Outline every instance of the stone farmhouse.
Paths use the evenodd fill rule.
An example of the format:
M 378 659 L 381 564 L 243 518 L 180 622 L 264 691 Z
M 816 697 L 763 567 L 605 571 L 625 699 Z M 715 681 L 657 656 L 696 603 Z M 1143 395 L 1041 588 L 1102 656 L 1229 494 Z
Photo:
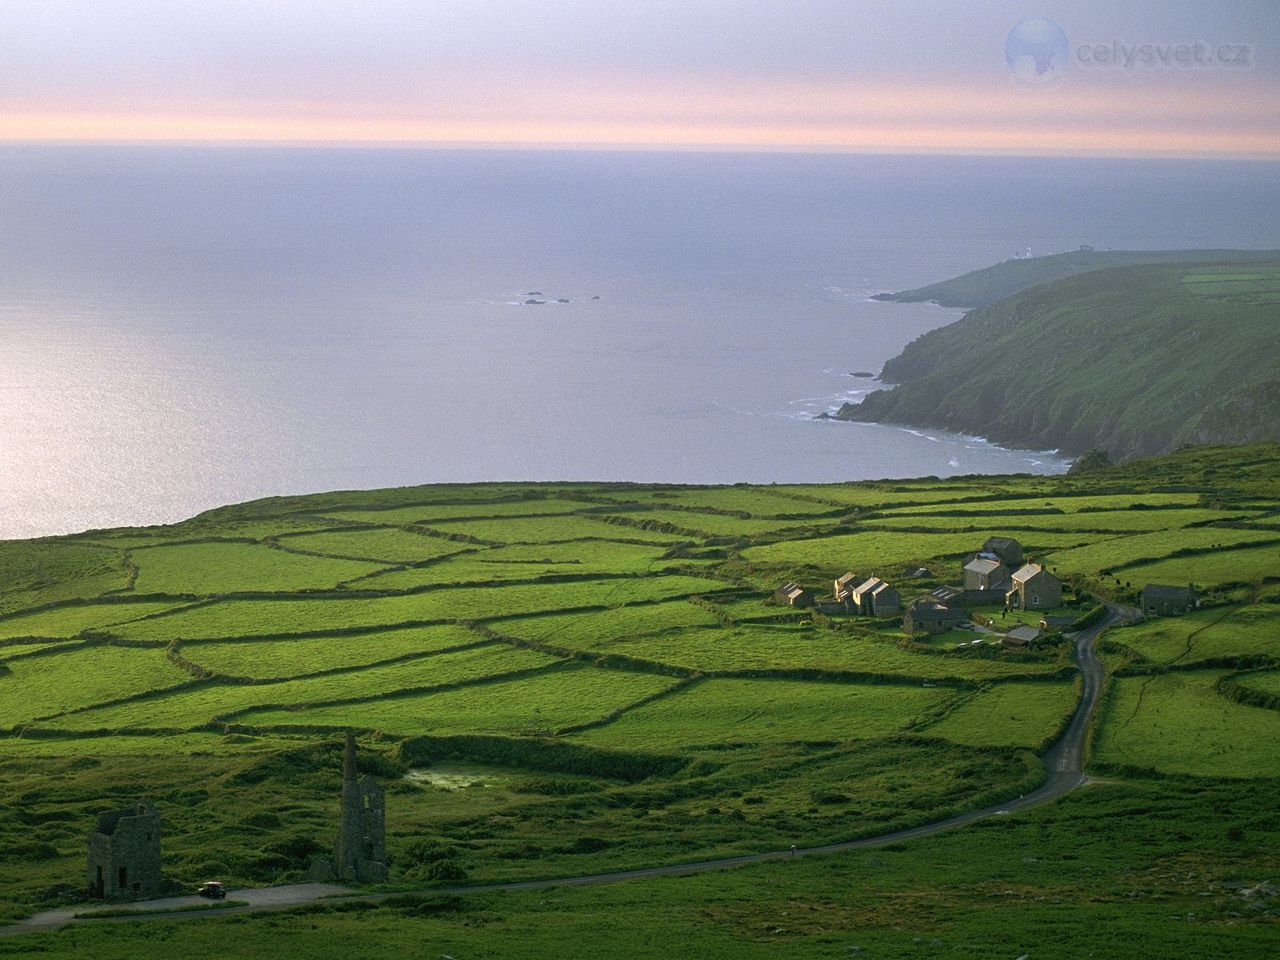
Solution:
M 1191 587 L 1184 587 L 1150 584 L 1141 590 L 1139 606 L 1144 614 L 1150 616 L 1160 616 L 1179 615 L 1198 608 L 1200 604 L 1197 592 Z
M 872 577 L 865 581 L 851 592 L 852 604 L 861 615 L 881 618 L 894 616 L 901 611 L 901 598 L 899 592 L 882 579 Z
M 1062 600 L 1062 585 L 1058 579 L 1038 564 L 1029 562 L 1025 564 L 1011 576 L 1011 586 L 1006 596 L 1006 603 L 1013 608 L 1028 610 L 1050 609 L 1059 606 Z

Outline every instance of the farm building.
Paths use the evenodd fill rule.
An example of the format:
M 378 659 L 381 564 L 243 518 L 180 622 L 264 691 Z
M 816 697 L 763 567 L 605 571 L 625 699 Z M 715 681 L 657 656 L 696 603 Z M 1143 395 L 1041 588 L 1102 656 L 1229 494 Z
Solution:
M 851 571 L 834 580 L 834 597 L 837 602 L 843 602 L 851 599 L 851 595 L 854 588 L 858 582 L 857 574 Z
M 1140 608 L 1147 616 L 1160 616 L 1177 615 L 1191 611 L 1199 606 L 1199 598 L 1197 592 L 1191 587 L 1179 587 L 1153 584 L 1148 584 L 1140 593 Z
M 903 618 L 903 632 L 909 635 L 920 633 L 934 635 L 944 633 L 966 621 L 968 616 L 962 611 L 948 607 L 927 598 L 919 598 L 909 603 Z
M 1003 588 L 1007 589 L 1010 579 L 1008 569 L 1001 560 L 993 556 L 985 556 L 980 554 L 969 561 L 963 568 L 965 590 L 989 590 Z
M 978 606 L 1000 604 L 1004 603 L 1006 588 L 1002 587 L 990 590 L 968 590 L 953 586 L 942 586 L 930 592 L 929 597 L 934 600 L 946 606 L 968 608 Z
M 806 590 L 793 581 L 788 581 L 780 586 L 774 593 L 774 599 L 778 602 L 792 607 L 803 608 L 812 607 L 814 598 L 812 591 Z
M 1008 648 L 1016 649 L 1025 648 L 1040 638 L 1040 630 L 1034 627 L 1023 625 L 1009 630 L 1002 639 L 1002 645 Z
M 861 584 L 852 591 L 852 603 L 863 616 L 888 617 L 897 614 L 901 609 L 901 600 L 899 592 L 882 579 L 872 577 Z
M 1020 542 L 1015 539 L 1007 537 L 992 537 L 987 540 L 982 549 L 982 553 L 991 554 L 1000 560 L 1009 568 L 1016 568 L 1024 563 L 1024 550 Z
M 1026 563 L 1013 574 L 1011 580 L 1011 587 L 1006 596 L 1006 602 L 1009 606 L 1026 610 L 1049 609 L 1060 606 L 1062 597 L 1061 582 L 1039 564 Z

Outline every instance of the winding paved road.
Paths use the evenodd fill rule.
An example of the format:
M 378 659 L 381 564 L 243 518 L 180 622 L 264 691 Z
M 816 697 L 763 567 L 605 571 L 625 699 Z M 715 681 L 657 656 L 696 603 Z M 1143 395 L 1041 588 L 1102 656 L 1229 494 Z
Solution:
M 1108 604 L 1108 614 L 1100 623 L 1075 635 L 1076 660 L 1084 681 L 1080 704 L 1063 734 L 1042 756 L 1048 779 L 1036 790 L 1008 802 L 968 812 L 928 824 L 871 837 L 825 845 L 566 878 L 447 888 L 430 888 L 422 892 L 438 895 L 499 891 L 537 890 L 565 886 L 585 886 L 648 878 L 692 874 L 788 858 L 870 848 L 938 833 L 978 821 L 1047 803 L 1084 784 L 1083 760 L 1087 730 L 1102 686 L 1104 671 L 1094 652 L 1094 643 L 1103 630 L 1115 623 L 1139 615 L 1136 610 Z M 376 903 L 401 894 L 361 894 L 333 884 L 301 884 L 296 885 L 228 891 L 228 899 L 244 904 L 220 909 L 162 913 L 143 913 L 139 916 L 109 918 L 133 922 L 185 919 L 276 911 L 324 899 L 333 902 L 363 901 Z M 27 932 L 50 931 L 76 921 L 75 915 L 92 913 L 94 908 L 72 907 L 42 912 L 13 925 L 0 927 L 0 938 Z M 209 903 L 194 896 L 141 902 L 97 909 L 113 911 L 179 910 Z

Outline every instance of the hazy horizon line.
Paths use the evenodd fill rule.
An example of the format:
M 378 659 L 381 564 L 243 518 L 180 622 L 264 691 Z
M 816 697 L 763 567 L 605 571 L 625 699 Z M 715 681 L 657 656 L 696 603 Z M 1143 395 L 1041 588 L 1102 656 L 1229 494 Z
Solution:
M 75 137 L 49 138 L 0 136 L 0 147 L 197 147 L 250 149 L 340 149 L 568 152 L 622 153 L 759 154 L 770 155 L 952 157 L 1027 159 L 1170 160 L 1265 163 L 1280 163 L 1280 152 L 1220 151 L 1127 150 L 1045 148 L 1038 150 L 1021 147 L 999 148 L 943 148 L 806 144 L 586 141 L 347 139 L 172 137 L 123 138 Z

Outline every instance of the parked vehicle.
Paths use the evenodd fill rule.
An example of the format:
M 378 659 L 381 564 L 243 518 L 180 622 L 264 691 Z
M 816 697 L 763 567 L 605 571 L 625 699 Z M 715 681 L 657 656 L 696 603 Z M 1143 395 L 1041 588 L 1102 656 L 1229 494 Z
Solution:
M 225 899 L 226 895 L 226 890 L 224 884 L 219 881 L 206 881 L 200 885 L 197 891 L 197 895 L 210 899 Z

